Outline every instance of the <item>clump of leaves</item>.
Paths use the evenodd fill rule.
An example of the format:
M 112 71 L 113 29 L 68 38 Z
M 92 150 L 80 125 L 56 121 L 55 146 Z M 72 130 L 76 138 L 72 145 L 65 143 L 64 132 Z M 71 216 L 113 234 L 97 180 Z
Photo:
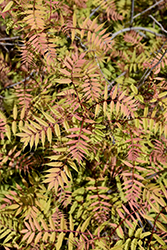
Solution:
M 166 152 L 167 140 L 167 108 L 165 68 L 166 62 L 166 40 L 161 15 L 165 7 L 160 2 L 149 1 L 147 7 L 145 2 L 135 3 L 135 10 L 129 2 L 112 0 L 102 1 L 31 1 L 27 4 L 23 0 L 19 2 L 1 1 L 1 13 L 4 20 L 14 20 L 11 33 L 18 37 L 20 43 L 11 45 L 20 53 L 19 63 L 11 71 L 10 75 L 16 76 L 1 88 L 2 107 L 0 111 L 0 134 L 1 138 L 0 157 L 1 188 L 0 203 L 0 244 L 3 249 L 69 249 L 100 249 L 104 250 L 129 249 L 165 249 L 167 241 L 167 198 L 166 191 L 167 187 L 166 174 L 167 156 Z M 151 9 L 158 15 L 157 19 L 148 16 Z M 8 65 L 3 62 L 2 70 L 6 72 Z M 153 18 L 153 28 L 150 24 L 149 18 Z M 5 39 L 11 42 L 12 36 Z M 139 14 L 134 17 L 134 11 Z M 141 18 L 145 14 L 147 18 Z

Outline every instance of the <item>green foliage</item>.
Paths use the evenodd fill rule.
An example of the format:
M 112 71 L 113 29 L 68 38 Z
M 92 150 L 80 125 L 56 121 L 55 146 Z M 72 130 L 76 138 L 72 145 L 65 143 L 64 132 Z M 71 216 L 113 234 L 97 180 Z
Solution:
M 131 1 L 103 0 L 37 1 L 8 1 L 0 1 L 1 23 L 6 26 L 5 36 L 0 53 L 0 93 L 0 192 L 0 249 L 26 249 L 85 250 L 89 249 L 104 250 L 166 249 L 167 243 L 167 171 L 167 118 L 166 53 L 167 49 L 165 24 L 162 18 L 165 13 L 165 4 L 150 0 L 135 2 L 135 10 L 131 5 Z

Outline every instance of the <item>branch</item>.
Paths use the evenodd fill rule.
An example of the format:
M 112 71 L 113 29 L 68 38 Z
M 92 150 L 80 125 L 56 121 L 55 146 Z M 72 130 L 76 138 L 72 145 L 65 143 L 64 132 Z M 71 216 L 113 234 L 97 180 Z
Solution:
M 110 83 L 109 82 L 108 89 L 109 91 L 110 89 L 116 80 L 117 79 L 120 77 L 125 75 L 127 71 L 125 71 L 118 76 Z
M 139 16 L 145 13 L 153 8 L 165 0 L 161 0 L 157 2 L 156 3 L 145 10 L 143 12 L 139 13 L 133 17 L 133 20 Z
M 101 6 L 98 6 L 96 9 L 92 10 L 92 12 L 89 17 L 90 19 L 96 12 L 97 11 L 98 11 Z
M 166 31 L 163 26 L 160 24 L 162 23 L 160 23 L 151 15 L 148 16 L 151 17 L 155 22 L 156 23 L 157 23 L 159 27 L 160 25 L 161 30 L 166 33 L 167 33 L 167 29 Z
M 9 46 L 16 46 L 14 45 L 19 46 L 21 47 L 25 45 L 22 44 L 14 43 L 8 43 L 0 42 L 0 45 L 4 46 L 8 45 Z
M 163 58 L 167 52 L 167 48 L 165 51 L 158 62 L 152 67 L 151 67 L 150 71 L 148 68 L 141 79 L 142 80 L 143 79 L 142 83 L 138 86 L 138 89 L 142 86 L 149 75 L 151 74 L 152 70 L 160 64 Z
M 15 36 L 17 37 L 10 37 L 0 38 L 0 41 L 12 40 L 19 39 L 19 36 Z
M 132 26 L 133 21 L 134 9 L 134 0 L 132 0 L 131 3 L 131 19 L 130 23 Z
M 35 72 L 36 72 L 36 76 L 37 74 L 37 73 L 34 69 L 30 74 L 29 76 L 22 80 L 18 82 L 11 85 L 9 85 L 5 87 L 2 89 L 0 89 L 0 93 L 2 90 L 8 89 L 20 84 L 24 83 L 26 81 L 30 80 L 30 79 Z
M 105 76 L 98 62 L 97 55 L 95 53 L 95 59 L 98 67 L 102 75 L 105 80 L 106 82 L 107 80 L 108 85 L 111 86 L 112 86 L 112 83 L 108 81 L 108 80 Z
M 163 35 L 150 30 L 151 29 L 149 29 L 142 27 L 127 27 L 129 28 L 125 28 L 114 33 L 111 38 L 110 40 L 112 40 L 117 36 L 122 33 L 125 32 L 133 30 L 141 30 L 154 34 L 156 36 L 165 37 L 167 37 Z

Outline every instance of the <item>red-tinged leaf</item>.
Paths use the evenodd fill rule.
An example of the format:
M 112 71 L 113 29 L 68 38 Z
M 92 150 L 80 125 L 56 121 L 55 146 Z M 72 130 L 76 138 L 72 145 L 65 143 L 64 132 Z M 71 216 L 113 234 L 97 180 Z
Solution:
M 71 65 L 67 61 L 64 61 L 65 66 L 69 69 L 72 70 L 73 62 L 72 61 L 70 62 L 71 63 Z M 71 59 L 70 59 L 71 60 Z M 72 65 L 72 66 L 71 66 Z
M 35 232 L 33 232 L 30 236 L 26 243 L 27 243 L 27 245 L 31 243 L 34 238 L 35 234 Z
M 29 221 L 30 225 L 32 229 L 32 231 L 35 231 L 35 227 L 32 221 L 31 217 L 30 216 Z
M 35 227 L 36 227 L 38 231 L 41 231 L 41 228 L 36 218 L 34 217 L 33 219 Z
M 103 106 L 103 110 L 104 114 L 106 114 L 107 108 L 107 103 L 108 102 L 104 101 Z
M 28 229 L 24 229 L 19 232 L 22 234 L 24 234 L 30 231 Z
M 26 227 L 27 227 L 30 232 L 31 230 L 30 225 L 25 221 L 24 223 Z
M 97 210 L 110 211 L 110 208 L 109 208 L 105 206 L 101 206 L 101 205 L 93 209 L 93 212 L 97 211 Z
M 96 122 L 93 120 L 87 119 L 83 120 L 88 123 L 92 123 L 91 124 Z
M 104 24 L 105 23 L 103 23 L 99 25 L 95 28 L 94 32 L 98 32 L 99 30 L 103 28 Z
M 78 143 L 78 140 L 72 140 L 68 142 L 65 144 L 69 145 Z M 76 148 L 76 144 L 75 146 L 70 148 L 70 150 L 74 148 Z M 76 136 L 75 135 L 75 137 L 76 137 Z
M 109 197 L 105 195 L 99 195 L 99 197 L 105 199 L 110 200 L 110 197 Z
M 83 128 L 82 131 L 86 133 L 91 135 L 92 133 L 92 132 L 88 130 Z
M 96 206 L 98 203 L 98 206 L 100 202 L 98 201 L 93 203 L 89 206 L 93 207 L 91 206 Z
M 142 187 L 144 187 L 144 185 L 140 182 L 136 180 L 133 181 L 138 185 Z
M 31 231 L 27 233 L 23 236 L 22 241 L 22 242 L 26 240 L 31 234 Z
M 57 82 L 61 84 L 67 84 L 71 83 L 71 79 L 56 79 L 56 83 Z
M 51 190 L 54 186 L 55 182 L 54 184 L 54 179 L 53 181 L 49 181 L 48 190 Z
M 102 201 L 101 203 L 106 206 L 110 206 L 109 207 L 112 205 L 106 202 Z
M 110 225 L 114 228 L 115 228 L 119 225 L 112 223 L 110 223 Z
M 133 165 L 130 163 L 126 161 L 122 160 L 123 163 L 127 166 L 131 168 L 133 168 Z
M 98 198 L 98 195 L 92 195 L 88 198 L 91 199 Z
M 65 75 L 70 76 L 71 76 L 71 73 L 68 71 L 64 69 L 59 69 L 59 71 Z
M 126 219 L 125 218 L 121 211 L 117 208 L 116 209 L 116 210 L 119 215 L 122 219 Z
M 107 100 L 108 96 L 108 87 L 106 83 L 105 85 L 104 96 L 104 100 Z
M 82 134 L 79 136 L 85 140 L 89 141 L 89 138 L 86 136 Z
M 107 28 L 105 29 L 104 29 L 97 35 L 101 36 L 106 32 Z
M 77 116 L 79 115 L 74 114 L 74 116 L 77 120 L 82 121 L 83 119 L 84 118 Z
M 69 131 L 72 132 L 80 131 L 80 128 L 69 128 Z
M 44 229 L 44 230 L 48 231 L 48 227 L 45 221 L 41 218 L 41 223 Z

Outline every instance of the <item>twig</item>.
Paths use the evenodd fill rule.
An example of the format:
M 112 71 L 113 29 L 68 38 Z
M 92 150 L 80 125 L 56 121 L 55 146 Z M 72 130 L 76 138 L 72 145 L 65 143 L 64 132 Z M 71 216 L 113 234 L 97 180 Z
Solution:
M 140 13 L 139 13 L 133 17 L 133 20 L 139 16 L 145 13 L 153 8 L 165 0 L 161 0 L 157 2 L 156 3 L 145 10 Z
M 97 59 L 97 55 L 95 53 L 95 59 L 98 67 L 103 77 L 107 83 L 111 86 L 112 86 L 111 82 L 109 81 L 108 80 L 105 76 L 99 64 Z
M 16 46 L 14 45 L 19 46 L 21 47 L 22 46 L 24 46 L 24 45 L 16 43 L 8 43 L 0 42 L 0 45 L 4 46 L 8 45 L 9 46 Z
M 138 89 L 142 86 L 149 75 L 151 74 L 152 70 L 160 64 L 163 58 L 167 52 L 167 48 L 157 63 L 152 67 L 151 68 L 149 71 L 148 68 L 141 79 L 142 80 L 143 79 L 142 83 L 138 86 Z
M 131 0 L 131 19 L 130 23 L 132 26 L 133 21 L 134 9 L 134 0 Z
M 15 36 L 17 37 L 8 37 L 0 38 L 0 41 L 12 40 L 19 39 L 19 36 Z
M 36 72 L 36 76 L 37 74 L 37 73 L 34 69 L 30 74 L 29 76 L 22 80 L 18 82 L 11 85 L 9 85 L 5 87 L 2 89 L 0 89 L 0 93 L 2 90 L 8 89 L 20 84 L 24 83 L 26 81 L 30 80 L 31 76 Z
M 110 90 L 110 89 L 116 80 L 117 79 L 120 77 L 125 75 L 127 71 L 125 71 L 122 73 L 113 80 L 108 86 L 108 90 Z
M 150 30 L 151 29 L 149 29 L 142 27 L 127 27 L 129 28 L 125 28 L 116 32 L 113 34 L 112 35 L 111 39 L 109 40 L 112 40 L 117 36 L 122 33 L 133 30 L 141 30 L 154 34 L 156 36 L 165 37 L 167 37 L 163 35 Z
M 162 23 L 160 23 L 151 15 L 148 16 L 151 17 L 155 22 L 156 23 L 157 23 L 159 27 L 160 27 L 163 32 L 167 33 L 167 29 L 166 31 L 163 26 L 160 24 Z
M 98 6 L 96 9 L 92 10 L 92 12 L 89 17 L 90 19 L 95 13 L 96 12 L 97 12 L 101 6 Z

